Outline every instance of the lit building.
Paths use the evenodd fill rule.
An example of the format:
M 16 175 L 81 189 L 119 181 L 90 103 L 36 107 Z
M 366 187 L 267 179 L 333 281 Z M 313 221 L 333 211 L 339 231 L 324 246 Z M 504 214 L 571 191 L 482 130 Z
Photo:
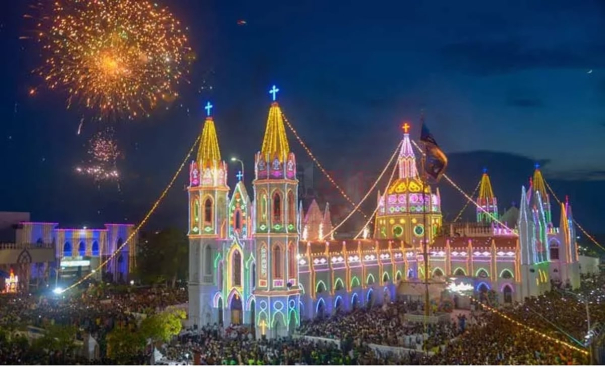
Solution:
M 90 273 L 109 257 L 132 235 L 131 241 L 93 277 L 98 280 L 127 281 L 130 273 L 135 265 L 135 250 L 138 239 L 133 224 L 106 224 L 104 229 L 72 229 L 58 228 L 58 223 L 29 222 L 29 212 L 26 216 L 14 217 L 10 225 L 7 220 L 1 220 L 14 234 L 10 243 L 0 244 L 0 276 L 9 280 L 10 270 L 14 272 L 19 281 L 20 290 L 43 285 L 68 284 Z M 4 214 L 3 218 L 9 218 Z
M 192 325 L 223 324 L 248 324 L 254 328 L 257 336 L 277 337 L 292 333 L 302 319 L 330 314 L 338 309 L 346 310 L 393 300 L 406 283 L 424 279 L 423 243 L 428 242 L 430 278 L 456 277 L 460 288 L 471 289 L 478 293 L 494 289 L 502 302 L 521 301 L 526 295 L 538 295 L 550 288 L 552 280 L 579 286 L 578 259 L 570 204 L 563 204 L 559 229 L 550 222 L 550 202 L 538 166 L 528 190 L 522 189 L 520 209 L 512 208 L 499 219 L 496 200 L 486 171 L 483 176 L 478 200 L 477 224 L 443 224 L 440 193 L 421 181 L 409 133 L 409 125 L 405 125 L 401 150 L 398 159 L 398 175 L 383 194 L 379 192 L 373 238 L 362 228 L 358 239 L 335 239 L 328 204 L 322 212 L 314 200 L 305 213 L 299 202 L 296 158 L 289 148 L 281 110 L 275 101 L 270 107 L 262 148 L 255 158 L 254 201 L 250 198 L 243 183 L 238 182 L 232 192 L 227 184 L 227 165 L 222 161 L 213 118 L 209 115 L 205 120 L 197 159 L 190 165 L 189 206 L 190 273 L 189 286 L 189 320 Z

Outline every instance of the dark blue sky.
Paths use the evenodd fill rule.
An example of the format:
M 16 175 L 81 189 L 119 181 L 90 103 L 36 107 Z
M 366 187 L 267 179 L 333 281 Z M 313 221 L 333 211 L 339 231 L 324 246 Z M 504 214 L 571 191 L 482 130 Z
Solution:
M 192 66 L 191 84 L 182 86 L 182 97 L 168 110 L 156 111 L 150 120 L 115 123 L 125 159 L 118 162 L 123 176 L 120 193 L 114 184 L 102 184 L 100 189 L 84 177 L 74 175 L 74 167 L 85 158 L 85 136 L 95 132 L 95 125 L 88 123 L 82 136 L 76 136 L 81 110 L 66 111 L 63 94 L 40 89 L 35 98 L 28 97 L 27 91 L 42 84 L 30 71 L 40 62 L 36 43 L 17 40 L 33 27 L 22 19 L 28 1 L 12 1 L 1 5 L 0 40 L 4 56 L 0 60 L 0 163 L 4 172 L 0 185 L 0 210 L 33 212 L 33 219 L 79 225 L 140 220 L 167 182 L 202 127 L 204 102 L 211 98 L 223 156 L 240 155 L 251 172 L 253 155 L 260 147 L 270 99 L 267 92 L 272 83 L 280 87 L 279 101 L 288 117 L 328 169 L 364 167 L 368 170 L 380 170 L 400 137 L 399 124 L 406 119 L 417 125 L 420 109 L 425 108 L 428 126 L 451 159 L 449 174 L 467 191 L 472 191 L 484 165 L 490 168 L 494 189 L 503 207 L 519 198 L 520 186 L 526 183 L 536 161 L 541 161 L 546 178 L 562 196 L 569 193 L 577 220 L 598 233 L 605 208 L 605 67 L 605 4 L 601 1 L 405 1 L 220 1 L 176 0 L 164 3 L 189 27 L 191 42 L 199 60 Z M 182 188 L 187 180 L 185 172 L 154 219 L 154 224 L 185 222 L 186 202 Z M 444 187 L 444 212 L 457 212 L 464 199 Z M 301 161 L 304 153 L 291 136 L 290 143 Z M 248 25 L 237 26 L 242 18 Z

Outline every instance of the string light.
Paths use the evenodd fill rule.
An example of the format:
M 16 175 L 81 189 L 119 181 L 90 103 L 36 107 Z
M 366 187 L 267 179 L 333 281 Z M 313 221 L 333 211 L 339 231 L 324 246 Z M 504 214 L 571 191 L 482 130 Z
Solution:
M 76 282 L 60 292 L 61 294 L 79 285 L 98 271 L 117 255 L 134 237 L 146 223 L 150 217 L 155 211 L 173 185 L 180 173 L 187 163 L 190 157 L 193 153 L 200 139 L 199 134 L 194 143 L 187 154 L 185 158 L 168 184 L 140 223 L 128 237 L 123 244 L 114 251 L 110 257 L 103 262 L 94 270 L 80 279 Z
M 463 213 L 466 209 L 470 203 L 472 201 L 467 200 L 465 204 L 455 218 L 453 222 L 457 222 L 461 217 Z M 471 197 L 475 197 L 476 193 L 478 190 L 481 184 L 481 179 L 473 191 L 473 194 L 472 192 Z
M 380 207 L 380 202 L 378 202 L 374 211 L 371 216 L 362 228 L 360 232 L 354 237 L 354 239 L 358 239 L 359 237 L 365 230 L 370 224 L 370 223 L 375 216 L 377 212 Z M 385 191 L 386 193 L 387 188 L 390 187 L 394 177 L 397 170 L 397 165 L 395 165 L 392 172 L 388 182 L 386 186 Z
M 487 309 L 497 315 L 505 319 L 534 333 L 544 338 L 567 347 L 571 349 L 575 350 L 585 355 L 589 355 L 589 352 L 586 350 L 575 346 L 566 342 L 550 336 L 522 323 L 503 313 L 498 310 L 487 305 L 472 296 L 467 296 L 472 300 L 480 304 Z
M 299 143 L 324 175 L 325 175 L 328 180 L 339 192 L 350 204 L 356 207 L 356 211 L 360 213 L 366 218 L 368 217 L 356 204 L 343 190 L 334 180 L 324 168 L 306 145 L 302 140 L 298 134 L 284 114 L 282 113 L 283 119 L 288 127 L 292 132 Z
M 441 177 L 443 177 L 469 201 L 473 203 L 477 208 L 487 214 L 492 220 L 500 225 L 507 230 L 512 232 L 513 230 L 505 224 L 499 220 L 489 212 L 482 207 L 454 182 L 445 174 Z M 424 158 L 425 154 L 416 142 L 412 140 L 413 145 L 417 148 Z
M 400 148 L 403 142 L 400 142 L 397 146 L 389 161 L 388 162 L 377 179 L 373 184 L 366 194 L 356 206 L 355 209 L 350 212 L 339 224 L 332 229 L 332 231 L 325 236 L 323 236 L 322 240 L 329 237 L 350 218 L 355 212 L 359 207 L 367 198 L 373 191 L 389 167 L 397 156 Z M 372 220 L 374 213 L 369 217 L 368 222 Z M 392 179 L 393 175 L 391 175 L 391 179 L 389 181 L 389 186 Z M 392 171 L 395 172 L 395 170 Z
M 589 234 L 587 232 L 575 219 L 572 219 L 574 224 L 578 227 L 583 234 L 587 237 L 596 245 L 600 248 L 604 250 L 605 250 L 605 247 L 600 244 L 596 239 Z M 562 203 L 557 196 L 554 191 L 548 183 L 544 180 L 546 186 L 555 199 L 558 203 L 560 206 Z

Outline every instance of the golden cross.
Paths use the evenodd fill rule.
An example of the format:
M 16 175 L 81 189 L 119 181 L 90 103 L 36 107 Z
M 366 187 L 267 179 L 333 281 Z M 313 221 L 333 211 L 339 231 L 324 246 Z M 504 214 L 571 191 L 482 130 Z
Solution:
M 266 335 L 266 328 L 267 324 L 266 324 L 265 320 L 262 320 L 259 324 L 261 327 L 261 333 L 262 335 Z
M 408 134 L 410 126 L 406 121 L 402 126 L 403 129 L 405 134 Z

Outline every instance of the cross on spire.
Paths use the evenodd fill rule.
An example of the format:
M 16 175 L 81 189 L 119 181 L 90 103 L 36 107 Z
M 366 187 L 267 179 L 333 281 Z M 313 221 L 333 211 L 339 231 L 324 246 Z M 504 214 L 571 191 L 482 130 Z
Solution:
M 402 126 L 403 131 L 404 129 L 404 134 L 408 134 L 409 132 L 410 127 L 411 127 L 408 122 L 405 122 Z
M 276 99 L 276 95 L 278 91 L 279 93 L 279 88 L 278 90 L 274 84 L 272 88 L 269 92 L 271 94 L 272 94 L 273 101 L 277 100 Z
M 240 182 L 241 180 L 242 182 L 243 175 L 244 174 L 240 171 L 239 170 L 236 176 Z
M 206 113 L 207 111 L 207 116 L 211 116 L 211 110 L 213 107 L 213 105 L 208 101 L 206 106 L 205 107 Z

